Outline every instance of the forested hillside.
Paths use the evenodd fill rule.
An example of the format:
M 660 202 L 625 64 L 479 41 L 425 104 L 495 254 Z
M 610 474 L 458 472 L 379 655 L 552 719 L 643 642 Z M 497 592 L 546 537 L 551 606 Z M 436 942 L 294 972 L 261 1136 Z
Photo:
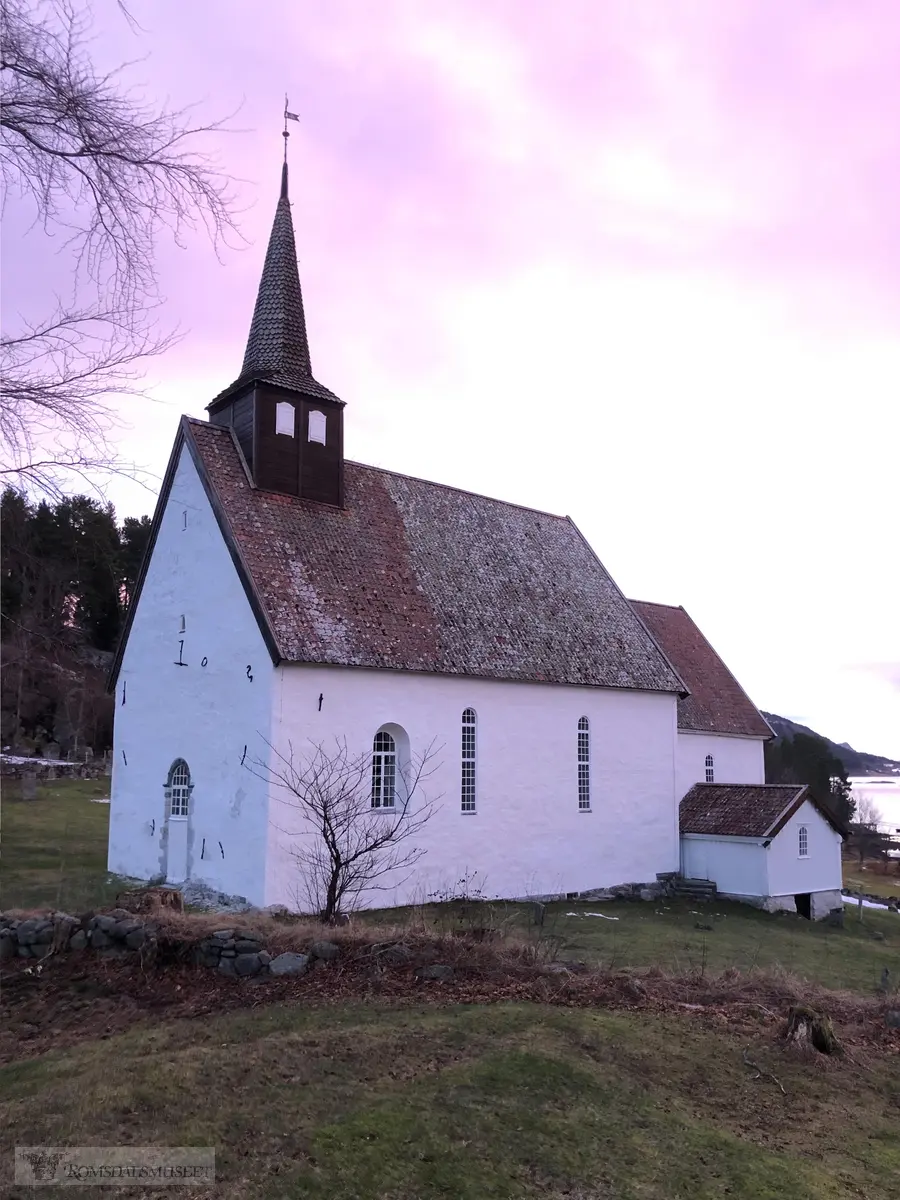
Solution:
M 865 775 L 900 774 L 900 762 L 881 756 L 855 750 L 846 743 L 836 743 L 801 724 L 775 714 L 763 711 L 763 715 L 779 738 L 793 738 L 798 734 L 815 737 L 826 743 L 831 754 L 839 760 L 847 774 L 859 776 Z
M 139 571 L 151 524 L 149 517 L 127 518 L 119 524 L 113 507 L 84 496 L 33 504 L 14 489 L 5 489 L 0 500 L 3 541 L 0 551 L 0 623 L 2 666 L 0 689 L 0 727 L 3 746 L 31 753 L 55 742 L 64 751 L 79 752 L 89 745 L 98 754 L 111 746 L 113 704 L 105 689 L 107 673 Z

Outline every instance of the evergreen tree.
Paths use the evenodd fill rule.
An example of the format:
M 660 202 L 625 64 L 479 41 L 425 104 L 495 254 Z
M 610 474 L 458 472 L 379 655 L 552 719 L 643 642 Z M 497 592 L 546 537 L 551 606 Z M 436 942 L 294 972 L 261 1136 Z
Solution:
M 121 633 L 149 537 L 150 517 L 128 518 L 119 527 L 113 507 L 83 495 L 35 504 L 9 487 L 0 496 L 3 539 L 0 549 L 0 625 L 3 674 L 0 683 L 0 711 L 3 743 L 29 740 L 36 745 L 53 740 L 75 749 L 87 742 L 95 749 L 106 749 L 111 739 L 112 701 L 105 693 L 105 672 Z
M 850 784 L 843 764 L 831 751 L 826 740 L 813 735 L 799 733 L 791 737 L 780 737 L 765 745 L 766 780 L 770 783 L 788 783 L 805 784 L 817 800 L 828 807 L 840 821 L 846 824 L 852 819 L 854 807 Z

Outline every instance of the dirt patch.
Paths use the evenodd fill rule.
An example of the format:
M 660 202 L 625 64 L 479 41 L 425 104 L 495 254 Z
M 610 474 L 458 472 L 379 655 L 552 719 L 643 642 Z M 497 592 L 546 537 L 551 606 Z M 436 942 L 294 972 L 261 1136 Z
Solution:
M 847 1051 L 877 1049 L 900 1056 L 900 1030 L 887 1028 L 885 1013 L 895 1002 L 822 989 L 780 974 L 730 971 L 718 978 L 667 975 L 658 970 L 598 972 L 525 964 L 497 954 L 485 945 L 463 946 L 455 939 L 436 945 L 418 944 L 411 960 L 399 966 L 386 961 L 381 946 L 344 939 L 341 958 L 299 978 L 259 977 L 245 980 L 223 977 L 215 971 L 178 961 L 161 966 L 142 965 L 136 956 L 108 958 L 89 952 L 57 956 L 41 961 L 39 971 L 25 959 L 8 964 L 3 973 L 0 1004 L 0 1063 L 30 1057 L 84 1040 L 104 1039 L 142 1024 L 185 1018 L 199 1019 L 229 1011 L 273 1005 L 319 1006 L 349 1002 L 389 1005 L 447 1005 L 528 1002 L 568 1007 L 618 1009 L 677 1014 L 716 1028 L 729 1028 L 755 1036 L 784 1025 L 791 1006 L 801 1002 L 825 1011 L 838 1028 Z M 422 982 L 415 973 L 422 960 L 453 965 L 454 980 Z

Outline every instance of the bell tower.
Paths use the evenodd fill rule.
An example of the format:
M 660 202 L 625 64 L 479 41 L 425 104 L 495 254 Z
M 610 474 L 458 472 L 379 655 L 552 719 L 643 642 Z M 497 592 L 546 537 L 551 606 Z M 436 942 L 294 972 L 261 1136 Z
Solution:
M 257 488 L 339 506 L 343 504 L 343 401 L 314 379 L 312 373 L 288 189 L 288 161 L 282 167 L 281 187 L 240 376 L 207 406 L 210 423 L 232 426 Z

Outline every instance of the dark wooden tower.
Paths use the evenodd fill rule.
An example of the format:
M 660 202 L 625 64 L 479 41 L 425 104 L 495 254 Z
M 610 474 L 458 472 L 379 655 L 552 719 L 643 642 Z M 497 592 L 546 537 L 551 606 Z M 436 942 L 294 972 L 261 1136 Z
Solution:
M 232 426 L 257 487 L 338 506 L 343 504 L 343 401 L 313 379 L 288 193 L 288 163 L 283 164 L 281 191 L 271 232 L 241 373 L 233 384 L 214 399 L 207 409 L 211 423 Z

